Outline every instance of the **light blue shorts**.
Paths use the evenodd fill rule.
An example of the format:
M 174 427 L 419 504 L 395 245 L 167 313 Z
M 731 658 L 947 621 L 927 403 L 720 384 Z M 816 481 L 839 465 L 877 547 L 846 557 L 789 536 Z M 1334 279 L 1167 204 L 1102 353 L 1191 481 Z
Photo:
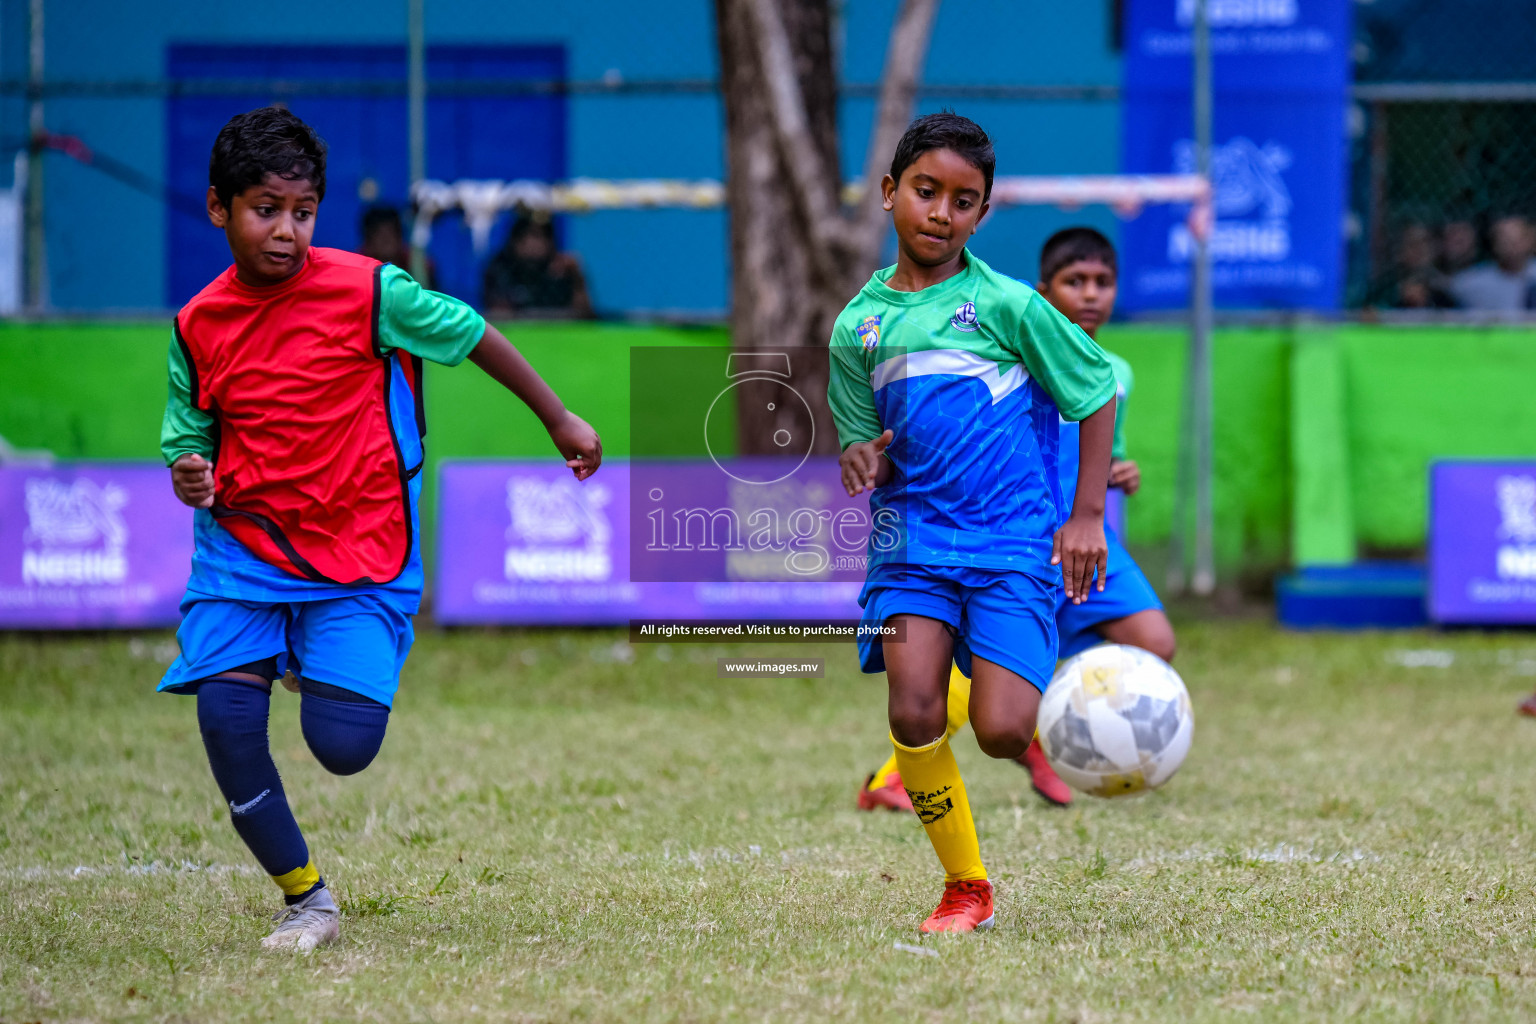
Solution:
M 888 564 L 873 566 L 859 599 L 864 611 L 861 625 L 872 628 L 899 614 L 919 615 L 945 623 L 955 636 L 954 661 L 970 677 L 973 654 L 1013 671 L 1043 691 L 1052 676 L 1057 656 L 1056 606 L 1060 585 L 1021 572 L 964 567 Z M 886 671 L 882 641 L 859 639 L 861 668 L 870 673 Z
M 176 693 L 195 692 L 195 684 L 210 676 L 275 656 L 279 674 L 290 670 L 310 680 L 338 686 L 391 707 L 401 671 L 414 640 L 411 616 L 395 603 L 376 593 L 360 593 L 331 599 L 278 603 L 255 603 L 189 594 L 182 603 L 183 620 L 177 634 L 181 655 L 168 670 L 157 690 Z
M 1059 655 L 1064 660 L 1104 641 L 1097 631 L 1099 625 L 1144 611 L 1162 608 L 1162 604 L 1142 571 L 1112 530 L 1105 530 L 1109 549 L 1104 592 L 1093 590 L 1087 600 L 1077 605 L 1070 603 L 1061 591 L 1055 621 L 1060 640 Z

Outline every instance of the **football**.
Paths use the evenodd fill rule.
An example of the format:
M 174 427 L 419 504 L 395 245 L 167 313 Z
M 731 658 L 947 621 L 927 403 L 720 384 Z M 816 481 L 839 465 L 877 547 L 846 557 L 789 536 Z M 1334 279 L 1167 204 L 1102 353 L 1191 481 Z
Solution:
M 1059 668 L 1044 693 L 1038 716 L 1038 738 L 1054 770 L 1073 788 L 1095 796 L 1110 797 L 1137 794 L 1161 786 L 1177 772 L 1191 747 L 1194 725 L 1191 703 L 1182 679 L 1167 662 L 1140 648 L 1122 645 L 1100 645 L 1067 660 Z

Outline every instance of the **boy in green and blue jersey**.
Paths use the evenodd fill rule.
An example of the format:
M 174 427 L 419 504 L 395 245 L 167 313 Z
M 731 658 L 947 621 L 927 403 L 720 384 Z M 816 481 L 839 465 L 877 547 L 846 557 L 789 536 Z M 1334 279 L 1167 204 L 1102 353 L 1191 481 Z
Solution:
M 1083 604 L 1060 600 L 1056 614 L 1059 658 L 1065 659 L 1103 642 L 1135 645 L 1171 662 L 1176 645 L 1174 632 L 1151 585 L 1112 529 L 1108 529 L 1107 579 L 1103 594 Z M 1045 243 L 1040 253 L 1038 290 L 1052 306 L 1094 339 L 1114 309 L 1118 280 L 1117 254 L 1108 239 L 1093 228 L 1073 227 L 1056 232 Z M 1129 363 L 1106 350 L 1117 380 L 1116 413 L 1109 486 L 1131 496 L 1140 488 L 1140 468 L 1129 458 L 1125 436 L 1126 403 L 1135 381 Z M 913 810 L 893 755 L 859 787 L 857 806 L 862 810 Z M 1033 787 L 1046 801 L 1063 807 L 1071 803 L 1072 792 L 1050 766 L 1036 739 L 1017 761 L 1029 771 Z M 1063 419 L 1059 426 L 1058 474 L 1065 508 L 1072 504 L 1079 470 L 1077 424 Z M 948 704 L 948 737 L 963 728 L 969 717 L 970 680 L 957 666 L 951 673 Z
M 1115 376 L 1102 350 L 1029 286 L 994 272 L 964 247 L 987 209 L 995 159 L 989 138 L 975 123 L 953 114 L 933 114 L 915 120 L 899 144 L 882 192 L 899 236 L 898 264 L 876 274 L 839 317 L 832 336 L 829 398 L 843 446 L 842 479 L 850 495 L 869 490 L 875 522 L 867 581 L 860 598 L 866 625 L 894 625 L 900 637 L 860 642 L 861 667 L 889 674 L 891 735 L 904 784 L 946 870 L 945 895 L 922 931 L 967 931 L 992 924 L 992 889 L 982 862 L 964 786 L 945 736 L 947 690 L 952 659 L 973 679 L 969 714 L 982 749 L 992 757 L 1018 757 L 1033 738 L 1035 715 L 1058 654 L 1055 619 L 1058 589 L 1078 605 L 1103 586 L 1107 546 L 1102 522 L 1114 420 Z M 1057 427 L 1062 418 L 1080 422 L 1080 475 L 1069 515 L 1057 477 Z

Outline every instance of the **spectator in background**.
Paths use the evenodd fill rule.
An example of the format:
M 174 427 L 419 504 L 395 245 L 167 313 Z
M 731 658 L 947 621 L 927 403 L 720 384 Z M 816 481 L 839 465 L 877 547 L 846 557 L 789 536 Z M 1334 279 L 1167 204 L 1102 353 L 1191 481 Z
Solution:
M 573 254 L 558 251 L 550 218 L 547 213 L 520 209 L 504 244 L 486 266 L 483 277 L 483 305 L 488 315 L 590 318 L 594 315 L 580 263 Z
M 1472 219 L 1458 216 L 1447 222 L 1441 230 L 1440 268 L 1446 275 L 1454 275 L 1476 264 L 1478 256 L 1478 233 Z
M 392 206 L 378 205 L 366 208 L 361 221 L 362 242 L 358 253 L 394 266 L 411 273 L 411 252 L 404 235 L 403 223 L 399 210 Z M 425 280 L 418 283 L 429 290 L 436 290 L 435 279 L 435 267 L 429 258 L 426 267 Z
M 1400 232 L 1397 246 L 1395 291 L 1391 304 L 1397 308 L 1414 309 L 1441 309 L 1454 307 L 1455 301 L 1451 293 L 1451 281 L 1436 265 L 1436 239 L 1430 228 L 1422 223 L 1409 223 Z
M 1458 273 L 1452 280 L 1453 293 L 1461 306 L 1470 310 L 1501 312 L 1516 312 L 1530 309 L 1536 284 L 1536 263 L 1531 259 L 1536 251 L 1536 236 L 1528 219 L 1519 215 L 1505 215 L 1495 220 L 1490 231 L 1490 246 L 1494 259 Z

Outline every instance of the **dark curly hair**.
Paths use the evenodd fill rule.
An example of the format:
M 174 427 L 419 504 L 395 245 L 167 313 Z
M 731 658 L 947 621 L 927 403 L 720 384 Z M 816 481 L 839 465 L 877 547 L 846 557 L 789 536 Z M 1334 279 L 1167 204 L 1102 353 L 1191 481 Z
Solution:
M 319 199 L 325 198 L 326 145 L 312 128 L 285 107 L 269 106 L 237 115 L 229 120 L 217 135 L 210 158 L 209 178 L 221 204 L 229 210 L 234 196 L 262 183 L 269 174 L 291 181 L 306 180 L 313 184 Z
M 996 163 L 993 144 L 984 130 L 973 121 L 950 110 L 920 116 L 912 121 L 897 145 L 890 170 L 891 177 L 899 183 L 903 172 L 924 153 L 936 149 L 950 149 L 982 172 L 985 181 L 984 202 L 990 197 Z
M 1040 256 L 1040 281 L 1047 286 L 1058 272 L 1072 263 L 1085 260 L 1092 260 L 1101 262 L 1118 275 L 1117 258 L 1115 248 L 1105 235 L 1090 227 L 1071 227 L 1056 232 L 1043 245 Z

